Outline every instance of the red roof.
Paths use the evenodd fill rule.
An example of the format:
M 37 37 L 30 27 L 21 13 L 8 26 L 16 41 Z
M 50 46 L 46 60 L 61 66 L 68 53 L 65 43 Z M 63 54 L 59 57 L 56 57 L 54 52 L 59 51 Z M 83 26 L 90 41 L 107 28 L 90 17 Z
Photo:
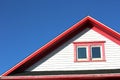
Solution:
M 65 31 L 61 34 L 52 40 L 42 47 L 36 51 L 20 62 L 9 70 L 3 74 L 1 75 L 4 76 L 8 76 L 13 73 L 21 72 L 25 70 L 32 65 L 44 57 L 57 48 L 73 37 L 79 33 L 83 30 L 88 27 L 91 28 L 92 28 L 97 31 L 101 34 L 108 38 L 117 44 L 120 45 L 120 34 L 113 30 L 101 23 L 89 16 L 86 17 L 71 27 L 67 30 Z M 87 26 L 88 25 L 90 26 Z

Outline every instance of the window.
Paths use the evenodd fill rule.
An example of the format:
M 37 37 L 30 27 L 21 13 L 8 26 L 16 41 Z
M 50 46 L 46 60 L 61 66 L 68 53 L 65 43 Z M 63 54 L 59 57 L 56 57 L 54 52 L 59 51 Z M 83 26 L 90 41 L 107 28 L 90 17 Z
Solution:
M 75 49 L 74 53 L 75 51 L 75 61 L 104 61 L 105 60 L 104 49 L 104 45 L 105 41 L 95 41 L 91 42 L 74 42 L 74 47 Z
M 95 58 L 101 58 L 101 52 L 102 54 L 100 46 L 93 46 L 95 47 L 91 47 L 92 58 L 94 59 Z
M 87 57 L 87 48 L 85 47 L 77 47 L 77 58 L 80 59 L 86 59 Z

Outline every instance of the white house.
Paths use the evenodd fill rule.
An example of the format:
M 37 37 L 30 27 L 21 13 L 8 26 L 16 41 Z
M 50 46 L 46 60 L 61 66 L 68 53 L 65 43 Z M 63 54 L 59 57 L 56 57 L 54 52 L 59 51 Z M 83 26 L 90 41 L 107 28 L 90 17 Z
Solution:
M 60 80 L 60 79 L 64 80 L 77 79 L 81 80 L 85 79 L 106 79 L 106 80 L 115 78 L 120 79 L 120 34 L 108 27 L 89 16 L 88 16 L 83 19 L 58 36 L 39 49 L 29 56 L 22 61 L 6 72 L 2 75 L 1 79 L 4 80 L 18 80 L 16 79 L 24 80 L 28 79 L 29 80 L 42 80 L 40 79 L 47 80 Z

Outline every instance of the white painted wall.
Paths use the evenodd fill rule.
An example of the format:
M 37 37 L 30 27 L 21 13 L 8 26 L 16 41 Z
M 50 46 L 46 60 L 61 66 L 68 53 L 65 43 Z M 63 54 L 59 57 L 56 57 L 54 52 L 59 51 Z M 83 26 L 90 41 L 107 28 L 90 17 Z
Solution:
M 107 38 L 102 35 L 98 33 L 93 30 L 91 30 L 87 28 L 87 29 L 83 31 L 79 34 L 70 40 L 65 44 L 56 50 L 40 61 L 39 61 L 35 64 L 26 70 L 29 71 L 59 71 L 57 70 L 61 71 L 74 70 L 87 70 L 104 69 L 117 69 L 119 68 L 120 70 L 120 46 Z M 106 62 L 74 62 L 74 47 L 72 42 L 78 42 L 81 41 L 106 41 L 105 46 L 105 52 Z

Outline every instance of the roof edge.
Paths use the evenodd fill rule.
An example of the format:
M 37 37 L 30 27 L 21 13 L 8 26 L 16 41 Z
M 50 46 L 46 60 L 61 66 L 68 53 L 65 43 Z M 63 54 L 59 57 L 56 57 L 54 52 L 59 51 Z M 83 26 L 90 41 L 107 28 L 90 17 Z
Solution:
M 114 79 L 120 79 L 120 74 L 80 74 L 82 75 L 76 74 L 78 75 L 52 75 L 48 76 L 50 75 L 38 76 L 40 75 L 34 76 L 5 76 L 1 77 L 1 80 L 19 80 L 17 79 L 22 80 L 26 80 L 24 79 L 30 80 L 34 80 L 32 79 L 36 80 L 40 79 L 49 80 L 62 80 L 60 79 L 65 80 L 77 79 L 78 80 L 78 79 L 87 80 L 91 80 L 95 79 L 93 80 L 104 79 L 106 80 L 111 79 L 109 80 Z

